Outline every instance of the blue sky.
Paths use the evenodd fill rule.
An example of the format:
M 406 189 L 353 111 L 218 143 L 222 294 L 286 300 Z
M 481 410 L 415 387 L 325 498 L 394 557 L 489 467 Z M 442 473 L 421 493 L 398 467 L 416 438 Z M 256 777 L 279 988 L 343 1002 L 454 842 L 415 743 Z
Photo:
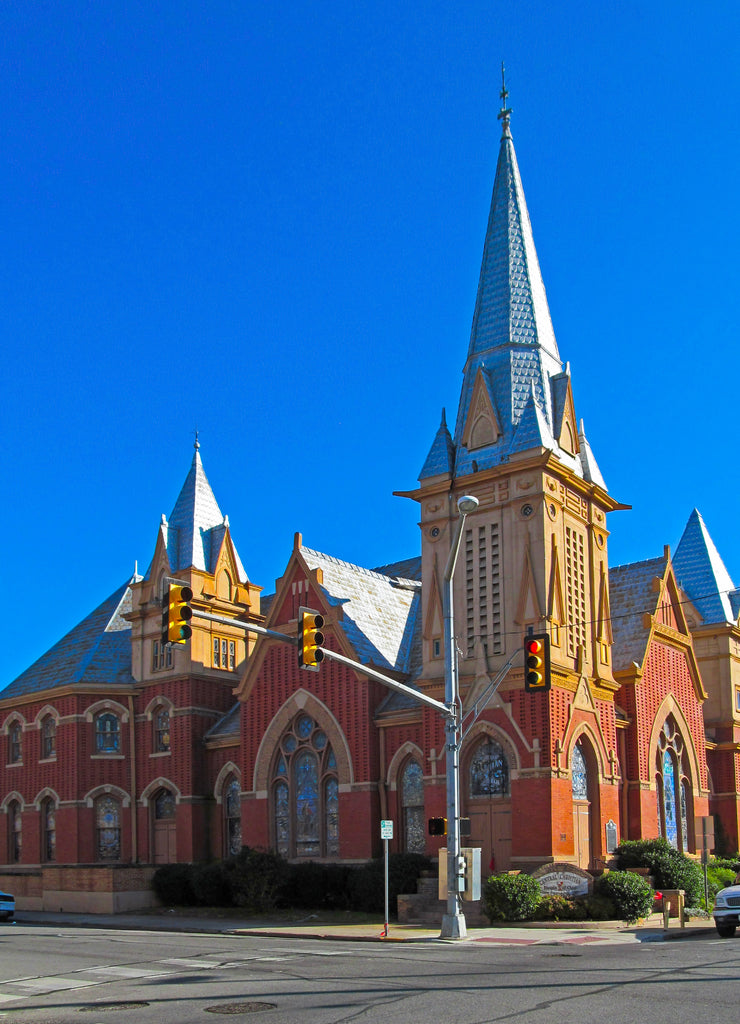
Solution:
M 740 204 L 737 187 L 740 9 L 736 4 L 491 2 L 184 2 L 35 3 L 6 0 L 0 7 L 0 322 L 4 354 L 0 411 L 5 489 L 0 518 L 5 544 L 0 685 L 5 685 L 152 556 L 160 515 L 170 512 L 190 465 L 196 427 L 205 468 L 251 579 L 271 591 L 300 530 L 307 545 L 370 567 L 418 552 L 417 506 L 391 492 L 413 488 L 445 406 L 451 422 L 457 407 L 499 141 L 500 62 L 506 61 L 513 134 L 560 353 L 571 365 L 576 408 L 611 493 L 634 510 L 611 514 L 611 564 L 653 557 L 676 545 L 693 506 L 699 508 L 736 584 L 740 582 L 735 445 Z

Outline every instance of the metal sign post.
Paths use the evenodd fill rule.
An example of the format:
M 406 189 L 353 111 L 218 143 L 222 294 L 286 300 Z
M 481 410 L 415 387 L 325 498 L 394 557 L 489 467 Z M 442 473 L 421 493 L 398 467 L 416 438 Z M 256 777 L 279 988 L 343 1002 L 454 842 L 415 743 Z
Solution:
M 393 838 L 393 820 L 381 820 L 381 838 L 384 842 L 384 887 L 385 901 L 384 930 L 381 934 L 381 937 L 388 938 L 389 920 L 389 840 Z

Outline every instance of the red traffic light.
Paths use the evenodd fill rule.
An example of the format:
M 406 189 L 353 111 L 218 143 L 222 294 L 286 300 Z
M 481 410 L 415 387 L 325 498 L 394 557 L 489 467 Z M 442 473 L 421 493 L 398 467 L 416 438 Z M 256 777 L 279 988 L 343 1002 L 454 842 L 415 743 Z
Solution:
M 550 638 L 548 634 L 528 635 L 524 640 L 525 670 L 525 691 L 530 692 L 547 692 L 551 687 L 550 658 Z

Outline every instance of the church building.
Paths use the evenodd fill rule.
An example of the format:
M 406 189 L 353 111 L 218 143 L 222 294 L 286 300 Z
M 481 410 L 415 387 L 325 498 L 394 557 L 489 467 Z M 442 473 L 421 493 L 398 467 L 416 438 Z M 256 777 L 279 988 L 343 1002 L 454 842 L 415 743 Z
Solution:
M 445 839 L 428 835 L 427 819 L 446 814 L 445 721 L 432 707 L 382 685 L 348 663 L 327 658 L 314 673 L 299 668 L 294 641 L 301 606 L 324 615 L 327 649 L 440 701 L 445 695 L 443 579 L 463 495 L 475 495 L 479 507 L 465 518 L 454 585 L 455 637 L 462 709 L 461 813 L 471 821 L 467 845 L 480 847 L 483 873 L 566 862 L 594 872 L 607 867 L 621 839 L 661 836 L 694 856 L 701 819 L 717 815 L 717 835 L 729 853 L 740 843 L 740 598 L 696 510 L 676 550 L 625 567 L 608 565 L 609 514 L 629 509 L 610 494 L 577 414 L 569 364 L 560 360 L 510 129 L 505 91 L 500 145 L 470 339 L 464 358 L 462 389 L 452 431 L 444 413 L 414 487 L 399 491 L 420 522 L 420 555 L 367 569 L 309 548 L 298 533 L 271 596 L 250 581 L 203 468 L 199 447 L 172 513 L 159 524 L 148 571 L 131 578 L 46 654 L 0 692 L 0 886 L 16 893 L 19 908 L 122 910 L 148 903 L 150 876 L 158 863 L 220 859 L 246 845 L 275 849 L 286 857 L 357 863 L 381 853 L 380 820 L 396 824 L 390 850 L 437 854 Z M 193 589 L 193 637 L 184 645 L 161 644 L 161 599 L 170 577 Z M 539 694 L 525 691 L 522 646 L 529 631 L 550 637 L 552 688 Z M 270 629 L 270 636 L 247 631 L 249 624 Z

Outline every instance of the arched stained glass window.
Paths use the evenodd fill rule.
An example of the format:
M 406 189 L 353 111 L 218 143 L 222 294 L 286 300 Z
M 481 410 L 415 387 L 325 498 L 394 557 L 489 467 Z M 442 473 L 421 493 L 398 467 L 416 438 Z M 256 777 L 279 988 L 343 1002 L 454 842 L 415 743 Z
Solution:
M 469 777 L 470 797 L 495 796 L 509 795 L 509 765 L 502 746 L 490 736 L 485 736 L 477 746 L 470 761 Z
M 19 763 L 22 759 L 22 727 L 20 723 L 16 721 L 10 726 L 8 735 L 9 737 L 9 763 Z
M 586 761 L 580 743 L 576 743 L 573 749 L 571 764 L 572 796 L 573 800 L 588 800 L 588 782 Z
M 675 848 L 685 852 L 689 852 L 690 817 L 692 810 L 692 787 L 688 773 L 685 769 L 684 744 L 673 717 L 669 716 L 664 724 L 659 737 L 656 755 L 656 791 L 660 834 Z
M 119 720 L 115 713 L 107 712 L 97 716 L 95 723 L 96 749 L 96 753 L 106 753 L 117 752 L 119 749 L 120 727 Z
M 160 789 L 155 796 L 154 801 L 154 816 L 156 820 L 170 819 L 175 817 L 176 809 L 176 802 L 173 793 L 165 789 Z
M 56 860 L 56 837 L 55 814 L 56 809 L 54 801 L 51 797 L 47 797 L 41 804 L 41 816 L 42 860 L 49 862 Z
M 406 853 L 424 853 L 426 845 L 426 838 L 424 826 L 424 798 L 423 775 L 421 765 L 414 759 L 410 759 L 405 764 L 401 779 L 401 803 L 403 830 L 403 848 Z
M 9 862 L 12 864 L 20 863 L 22 851 L 22 815 L 20 803 L 15 799 L 8 806 L 9 855 Z
M 97 859 L 102 861 L 121 860 L 121 809 L 119 801 L 110 795 L 105 795 L 95 800 L 96 844 L 96 853 Z
M 160 707 L 155 712 L 154 724 L 155 728 L 154 743 L 155 752 L 161 753 L 170 751 L 170 714 L 168 708 Z
M 274 832 L 276 849 L 284 856 L 295 857 L 339 856 L 338 780 L 336 774 L 336 761 L 327 737 L 310 715 L 301 712 L 293 721 L 281 739 L 274 763 L 272 793 Z
M 43 719 L 42 726 L 42 758 L 47 759 L 56 757 L 56 722 L 53 715 L 49 714 Z
M 226 851 L 227 856 L 235 856 L 240 852 L 242 845 L 240 783 L 236 778 L 232 777 L 227 784 L 224 790 L 224 804 Z

